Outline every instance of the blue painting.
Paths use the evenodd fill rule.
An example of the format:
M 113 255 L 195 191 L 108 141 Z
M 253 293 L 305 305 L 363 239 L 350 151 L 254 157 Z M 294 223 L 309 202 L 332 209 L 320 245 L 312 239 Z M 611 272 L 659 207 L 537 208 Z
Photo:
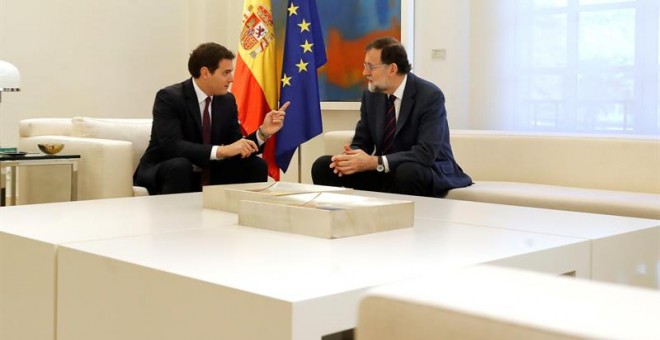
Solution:
M 319 70 L 319 88 L 321 101 L 359 101 L 362 93 L 366 86 L 366 81 L 362 75 L 365 50 L 365 46 L 376 38 L 387 36 L 392 36 L 400 40 L 401 32 L 401 0 L 316 0 L 324 36 L 328 63 Z M 278 43 L 279 50 L 283 45 L 287 0 L 272 0 L 272 7 Z

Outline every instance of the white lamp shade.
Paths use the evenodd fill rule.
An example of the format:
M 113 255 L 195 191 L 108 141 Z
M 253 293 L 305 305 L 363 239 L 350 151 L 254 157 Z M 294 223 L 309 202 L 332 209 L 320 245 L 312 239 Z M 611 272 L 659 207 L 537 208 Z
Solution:
M 0 92 L 5 92 L 20 91 L 20 73 L 16 67 L 12 64 L 2 60 L 0 60 Z

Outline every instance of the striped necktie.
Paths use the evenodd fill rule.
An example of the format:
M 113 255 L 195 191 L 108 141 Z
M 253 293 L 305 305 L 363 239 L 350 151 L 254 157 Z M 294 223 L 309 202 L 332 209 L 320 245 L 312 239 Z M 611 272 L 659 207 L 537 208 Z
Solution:
M 384 129 L 383 148 L 383 154 L 388 154 L 392 152 L 393 148 L 394 137 L 396 129 L 396 121 L 395 108 L 394 103 L 396 99 L 396 96 L 390 95 L 387 100 Z

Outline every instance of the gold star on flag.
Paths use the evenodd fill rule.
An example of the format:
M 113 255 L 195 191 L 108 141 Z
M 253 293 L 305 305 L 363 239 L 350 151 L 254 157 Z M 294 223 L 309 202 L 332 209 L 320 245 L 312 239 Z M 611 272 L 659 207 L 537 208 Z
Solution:
M 305 21 L 304 17 L 302 21 L 300 24 L 297 25 L 302 28 L 301 29 L 300 33 L 305 32 L 303 31 L 308 31 L 309 33 L 309 26 L 312 24 Z
M 303 49 L 303 53 L 308 52 L 313 53 L 312 48 L 314 44 L 308 42 L 308 40 L 305 40 L 305 44 L 301 45 L 300 45 Z
M 293 15 L 297 15 L 297 10 L 299 7 L 300 6 L 295 6 L 293 5 L 295 4 L 291 3 L 290 7 L 287 9 L 289 13 L 289 16 Z
M 283 84 L 283 86 L 291 86 L 290 79 L 291 81 L 292 77 L 289 77 L 285 74 L 284 74 L 282 79 L 281 80 Z
M 300 61 L 297 65 L 296 63 L 297 68 L 298 66 L 299 72 L 306 71 L 307 71 L 307 66 L 309 63 L 307 62 L 306 64 L 301 58 Z

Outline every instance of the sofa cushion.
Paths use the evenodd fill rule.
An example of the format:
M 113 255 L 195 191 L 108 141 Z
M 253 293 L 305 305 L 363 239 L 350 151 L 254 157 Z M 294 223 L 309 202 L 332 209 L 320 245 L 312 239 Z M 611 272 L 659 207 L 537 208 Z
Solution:
M 128 141 L 132 143 L 133 147 L 133 168 L 135 169 L 149 142 L 152 123 L 152 119 L 110 119 L 82 117 L 74 117 L 72 120 L 72 136 L 90 138 L 95 138 L 117 140 Z
M 453 153 L 459 165 L 476 181 L 526 182 L 573 187 L 591 188 L 608 190 L 642 192 L 660 194 L 660 140 L 659 136 L 595 135 L 523 132 L 475 130 L 452 130 L 450 135 Z M 326 132 L 323 138 L 327 154 L 337 154 L 343 152 L 343 145 L 352 141 L 353 130 Z
M 324 133 L 323 138 L 325 150 L 325 155 L 334 155 L 344 152 L 344 144 L 351 144 L 354 134 L 354 130 L 341 130 L 339 131 L 332 131 Z
M 49 135 L 71 136 L 71 119 L 67 118 L 35 118 L 33 119 L 24 119 L 19 122 L 19 137 L 31 137 Z
M 595 213 L 656 219 L 660 219 L 660 194 L 605 190 L 516 182 L 477 181 L 472 186 L 450 190 L 445 198 L 464 200 L 522 206 Z
M 607 190 L 641 192 L 660 194 L 660 140 L 659 136 L 595 135 L 475 130 L 451 130 L 451 143 L 454 155 L 459 165 L 476 181 L 521 182 Z

